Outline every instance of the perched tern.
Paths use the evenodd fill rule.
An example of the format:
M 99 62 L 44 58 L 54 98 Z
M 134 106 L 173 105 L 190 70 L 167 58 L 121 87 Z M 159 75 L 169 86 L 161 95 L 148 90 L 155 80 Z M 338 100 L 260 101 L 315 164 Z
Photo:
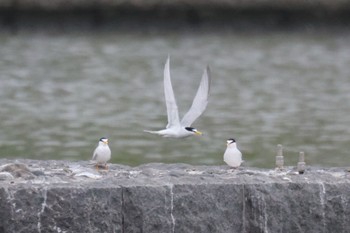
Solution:
M 235 139 L 231 138 L 227 140 L 227 146 L 226 150 L 224 154 L 224 160 L 230 167 L 237 168 L 240 166 L 243 161 L 242 160 L 242 153 L 238 150 Z
M 201 135 L 202 133 L 196 129 L 190 126 L 205 110 L 207 106 L 211 79 L 210 78 L 210 71 L 208 65 L 205 69 L 198 89 L 193 101 L 192 105 L 180 122 L 179 116 L 178 109 L 172 86 L 170 74 L 170 60 L 169 55 L 165 64 L 164 73 L 164 89 L 165 99 L 167 111 L 168 123 L 165 129 L 157 131 L 153 131 L 145 130 L 146 132 L 159 135 L 164 137 L 181 138 L 187 137 L 193 135 Z
M 110 160 L 111 156 L 111 151 L 108 145 L 108 139 L 104 137 L 103 137 L 99 140 L 98 145 L 94 151 L 92 159 L 94 161 L 96 161 L 96 168 L 97 168 L 102 165 L 104 168 L 108 169 L 107 162 Z

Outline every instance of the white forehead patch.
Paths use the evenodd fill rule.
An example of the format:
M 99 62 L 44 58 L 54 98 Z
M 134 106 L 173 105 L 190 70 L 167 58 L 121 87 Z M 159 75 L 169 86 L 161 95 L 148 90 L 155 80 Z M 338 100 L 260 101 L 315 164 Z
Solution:
M 103 142 L 108 142 L 108 139 L 104 138 L 100 140 Z

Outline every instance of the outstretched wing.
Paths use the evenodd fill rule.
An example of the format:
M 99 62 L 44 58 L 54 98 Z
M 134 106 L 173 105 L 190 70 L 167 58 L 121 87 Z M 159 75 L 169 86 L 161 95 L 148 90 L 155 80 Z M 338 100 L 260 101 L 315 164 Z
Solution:
M 180 125 L 179 115 L 178 113 L 178 109 L 175 98 L 172 86 L 170 75 L 170 67 L 169 63 L 170 61 L 170 57 L 168 56 L 164 69 L 164 90 L 166 106 L 167 109 L 168 123 L 166 127 L 167 128 Z
M 208 103 L 208 99 L 210 88 L 211 79 L 209 66 L 207 66 L 203 74 L 200 85 L 197 91 L 196 95 L 194 99 L 191 107 L 187 113 L 186 113 L 181 121 L 181 125 L 184 126 L 188 127 L 204 112 L 206 108 Z

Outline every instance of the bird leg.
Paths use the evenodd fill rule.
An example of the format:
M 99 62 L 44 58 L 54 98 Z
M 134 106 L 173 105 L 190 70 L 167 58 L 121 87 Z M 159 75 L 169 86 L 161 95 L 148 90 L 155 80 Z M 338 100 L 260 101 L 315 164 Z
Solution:
M 98 172 L 101 170 L 99 168 L 107 170 L 109 170 L 108 164 L 107 163 L 103 164 L 101 164 L 97 163 L 96 165 L 95 163 L 95 167 Z

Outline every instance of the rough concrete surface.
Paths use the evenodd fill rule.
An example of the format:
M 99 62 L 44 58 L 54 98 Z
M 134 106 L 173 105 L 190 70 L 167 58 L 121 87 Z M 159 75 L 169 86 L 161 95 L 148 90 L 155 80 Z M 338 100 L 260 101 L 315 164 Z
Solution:
M 305 174 L 299 175 L 293 167 L 287 167 L 281 171 L 243 167 L 236 170 L 231 169 L 226 166 L 194 166 L 183 164 L 146 164 L 135 168 L 111 163 L 109 171 L 102 170 L 98 171 L 87 162 L 16 160 L 4 160 L 0 161 L 0 232 L 46 232 L 208 232 L 338 232 L 350 232 L 350 174 L 345 168 L 307 168 Z

